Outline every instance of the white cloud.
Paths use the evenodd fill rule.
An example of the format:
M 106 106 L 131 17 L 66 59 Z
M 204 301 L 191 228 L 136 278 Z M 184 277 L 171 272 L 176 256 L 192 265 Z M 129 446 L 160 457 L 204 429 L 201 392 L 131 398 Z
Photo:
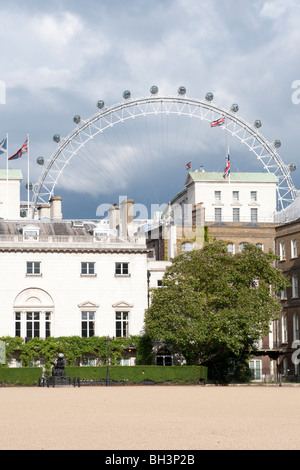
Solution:
M 75 91 L 82 87 L 82 81 L 85 76 L 85 71 L 91 60 L 100 60 L 110 47 L 108 42 L 103 35 L 90 32 L 84 21 L 76 14 L 67 11 L 59 14 L 39 13 L 33 15 L 26 11 L 16 19 L 15 14 L 5 13 L 4 27 L 1 34 L 6 37 L 7 44 L 11 44 L 9 48 L 3 51 L 3 61 L 10 65 L 2 70 L 2 75 L 7 84 L 7 88 L 24 87 L 34 93 L 50 88 L 68 90 L 72 87 Z M 22 30 L 22 40 L 15 38 L 16 30 Z
M 294 1 L 290 2 L 289 0 L 278 0 L 274 1 L 265 1 L 261 10 L 261 15 L 265 17 L 269 18 L 273 20 L 276 20 L 282 16 L 287 10 L 295 5 Z
M 31 22 L 32 34 L 37 36 L 38 40 L 49 44 L 59 48 L 64 47 L 70 43 L 70 41 L 76 40 L 78 36 L 83 32 L 83 26 L 82 22 L 78 16 L 69 12 L 65 12 L 64 14 L 58 17 L 50 14 L 35 15 Z

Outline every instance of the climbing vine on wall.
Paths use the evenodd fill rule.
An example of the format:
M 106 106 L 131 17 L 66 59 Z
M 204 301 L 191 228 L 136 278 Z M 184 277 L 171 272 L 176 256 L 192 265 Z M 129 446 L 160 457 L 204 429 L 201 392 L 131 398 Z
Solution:
M 95 336 L 87 338 L 83 338 L 79 336 L 65 336 L 56 338 L 52 337 L 46 339 L 38 338 L 34 338 L 26 342 L 22 338 L 16 337 L 4 337 L 0 338 L 6 344 L 6 366 L 14 357 L 19 359 L 23 366 L 27 367 L 38 360 L 42 360 L 45 364 L 45 369 L 49 371 L 51 368 L 51 362 L 57 357 L 58 353 L 63 353 L 65 357 L 67 365 L 74 366 L 78 366 L 83 358 L 90 357 L 94 357 L 99 359 L 100 363 L 105 364 L 107 360 L 108 349 L 107 344 L 107 337 L 101 337 Z M 147 338 L 136 336 L 131 336 L 128 338 L 112 338 L 109 347 L 109 358 L 112 365 L 116 365 L 126 351 L 134 348 L 137 352 L 137 363 L 143 364 L 147 363 L 151 363 L 151 343 Z

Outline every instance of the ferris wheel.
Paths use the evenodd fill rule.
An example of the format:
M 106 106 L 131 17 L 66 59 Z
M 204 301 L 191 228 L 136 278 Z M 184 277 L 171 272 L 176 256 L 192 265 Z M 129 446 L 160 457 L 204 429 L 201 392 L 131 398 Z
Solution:
M 291 174 L 296 168 L 295 163 L 285 164 L 277 151 L 281 144 L 280 140 L 268 141 L 259 131 L 262 125 L 261 120 L 256 120 L 251 124 L 247 122 L 238 116 L 239 106 L 234 104 L 228 109 L 213 104 L 214 95 L 209 91 L 202 100 L 189 98 L 186 95 L 186 87 L 180 86 L 176 96 L 160 96 L 157 85 L 150 88 L 150 95 L 142 98 L 133 98 L 127 89 L 123 94 L 123 101 L 110 107 L 106 106 L 102 99 L 97 102 L 98 112 L 85 121 L 78 115 L 74 116 L 73 120 L 76 126 L 68 136 L 62 137 L 58 134 L 53 135 L 53 139 L 57 144 L 57 149 L 46 162 L 42 156 L 37 159 L 37 164 L 45 166 L 37 183 L 32 186 L 32 215 L 39 205 L 46 203 L 54 196 L 54 190 L 71 159 L 90 141 L 100 134 L 120 123 L 142 116 L 152 115 L 183 116 L 211 122 L 224 117 L 226 121 L 226 131 L 246 146 L 263 166 L 264 170 L 277 176 L 278 180 L 277 189 L 277 202 L 279 211 L 284 209 L 298 196 L 292 180 Z

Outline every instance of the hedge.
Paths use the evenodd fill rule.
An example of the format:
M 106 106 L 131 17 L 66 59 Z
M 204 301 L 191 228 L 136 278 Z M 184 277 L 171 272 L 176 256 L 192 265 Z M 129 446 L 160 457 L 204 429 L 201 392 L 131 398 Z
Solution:
M 203 366 L 109 366 L 109 378 L 111 382 L 120 383 L 129 383 L 136 384 L 141 383 L 144 381 L 151 381 L 155 383 L 164 383 L 168 382 L 182 384 L 195 384 L 199 382 L 199 380 L 207 381 L 207 368 Z M 107 370 L 107 366 L 101 366 L 97 367 L 66 367 L 66 375 L 72 379 L 77 379 L 91 381 L 101 381 L 106 380 Z
M 30 367 L 14 368 L 4 367 L 0 369 L 0 383 L 4 384 L 25 385 L 36 385 L 43 374 L 43 369 L 39 367 Z

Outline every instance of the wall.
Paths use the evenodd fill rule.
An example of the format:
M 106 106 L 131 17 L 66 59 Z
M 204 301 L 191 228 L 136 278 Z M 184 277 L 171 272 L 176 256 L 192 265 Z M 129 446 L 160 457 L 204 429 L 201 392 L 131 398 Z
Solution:
M 14 301 L 22 290 L 31 288 L 42 289 L 54 300 L 54 310 L 52 328 L 52 335 L 57 336 L 81 335 L 81 308 L 96 311 L 95 334 L 100 336 L 105 335 L 115 336 L 115 311 L 119 309 L 130 311 L 129 334 L 140 334 L 143 326 L 144 311 L 147 306 L 147 256 L 145 252 L 139 253 L 121 253 L 58 252 L 49 250 L 48 252 L 0 252 L 0 292 L 1 300 L 0 323 L 0 336 L 15 336 L 14 323 Z M 26 261 L 41 261 L 41 276 L 26 275 Z M 96 262 L 96 276 L 81 276 L 81 262 Z M 115 262 L 129 262 L 130 275 L 117 277 L 115 273 Z M 35 296 L 25 305 L 30 310 L 41 308 L 36 300 L 32 300 Z

